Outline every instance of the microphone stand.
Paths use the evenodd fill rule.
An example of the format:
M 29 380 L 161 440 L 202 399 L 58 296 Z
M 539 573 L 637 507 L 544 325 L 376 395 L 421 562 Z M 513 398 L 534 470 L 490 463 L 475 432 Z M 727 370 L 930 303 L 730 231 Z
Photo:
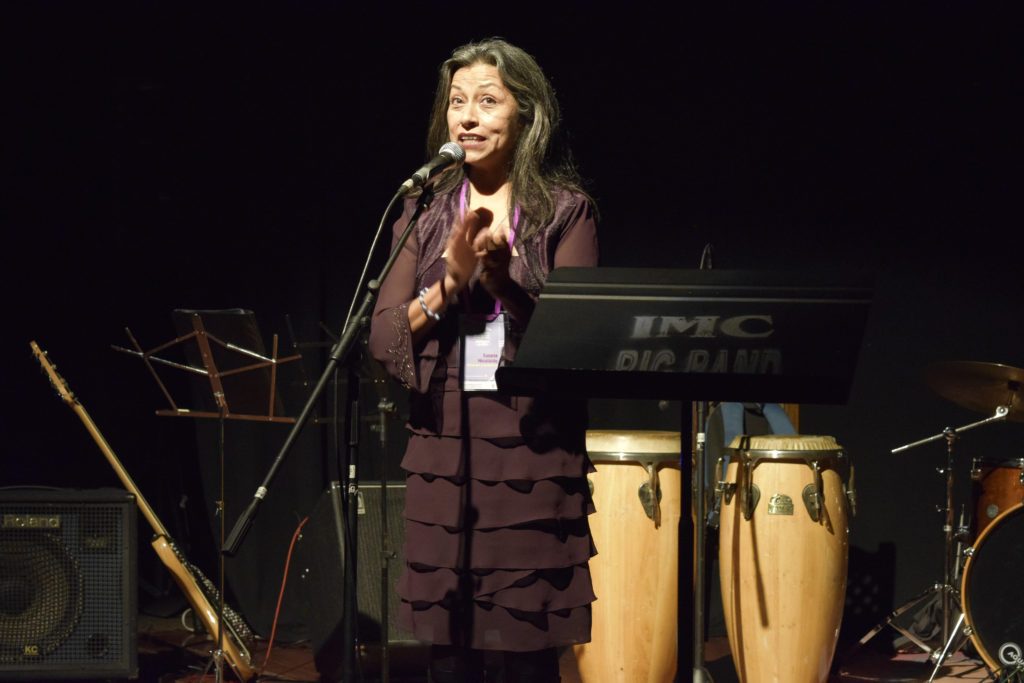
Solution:
M 430 206 L 434 196 L 431 187 L 424 187 L 418 201 L 416 210 L 377 278 L 369 281 L 366 286 L 366 293 L 355 315 L 349 318 L 341 337 L 329 353 L 328 361 L 321 376 L 275 458 L 247 508 L 239 518 L 223 545 L 222 553 L 230 557 L 235 555 L 248 532 L 277 472 L 309 418 L 317 402 L 333 375 L 337 366 L 346 360 L 360 337 L 363 330 L 368 328 L 370 316 L 375 305 L 381 284 L 390 272 L 397 258 L 414 229 L 423 210 Z M 345 604 L 344 615 L 344 633 L 353 634 L 353 599 L 348 599 Z M 347 643 L 343 655 L 343 669 L 346 681 L 351 681 L 353 650 Z M 355 567 L 350 571 L 351 579 L 346 579 L 346 596 L 354 597 L 355 591 L 348 592 L 349 582 L 355 582 Z M 405 193 L 400 191 L 389 203 L 389 208 Z M 354 497 L 349 490 L 350 499 Z

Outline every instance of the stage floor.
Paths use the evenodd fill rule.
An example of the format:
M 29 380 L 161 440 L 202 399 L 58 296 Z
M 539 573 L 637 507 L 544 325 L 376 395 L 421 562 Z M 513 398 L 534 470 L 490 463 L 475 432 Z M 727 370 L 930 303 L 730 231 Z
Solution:
M 177 618 L 158 618 L 141 614 L 139 621 L 139 680 L 148 683 L 197 683 L 215 680 L 210 653 L 214 642 L 204 634 L 194 634 L 186 631 Z M 886 656 L 868 648 L 864 648 L 848 660 L 839 663 L 829 683 L 883 682 L 888 683 L 923 683 L 931 676 L 933 667 L 921 653 Z M 315 682 L 320 680 L 310 643 L 274 644 L 265 667 L 267 644 L 260 640 L 254 649 L 254 665 L 263 671 L 254 681 Z M 705 653 L 706 669 L 712 683 L 738 683 L 727 640 L 716 636 L 708 641 Z M 942 668 L 934 680 L 938 683 L 984 681 L 990 675 L 983 662 L 957 652 Z M 390 653 L 390 681 L 396 683 L 426 683 L 422 662 L 423 651 L 398 648 Z M 370 654 L 363 664 L 363 675 L 355 677 L 355 683 L 380 683 L 378 658 Z M 561 658 L 562 683 L 582 683 L 570 651 Z M 689 683 L 693 680 L 691 665 L 680 663 L 676 682 Z M 235 680 L 224 664 L 222 680 Z

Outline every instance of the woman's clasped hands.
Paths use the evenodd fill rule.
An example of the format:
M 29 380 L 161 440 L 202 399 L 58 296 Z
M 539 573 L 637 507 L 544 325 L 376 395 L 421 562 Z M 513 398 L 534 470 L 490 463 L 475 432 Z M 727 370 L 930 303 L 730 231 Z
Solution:
M 449 280 L 448 295 L 456 294 L 467 286 L 472 275 L 480 268 L 480 284 L 496 299 L 510 282 L 509 269 L 512 254 L 507 235 L 493 225 L 492 215 L 489 210 L 481 208 L 467 213 L 464 218 L 454 224 L 445 249 L 446 263 L 446 276 Z

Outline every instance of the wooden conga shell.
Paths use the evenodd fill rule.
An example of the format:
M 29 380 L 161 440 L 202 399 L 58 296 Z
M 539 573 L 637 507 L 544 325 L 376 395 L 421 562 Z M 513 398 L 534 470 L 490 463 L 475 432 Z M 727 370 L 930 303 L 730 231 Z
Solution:
M 590 476 L 596 513 L 590 516 L 590 528 L 599 555 L 591 559 L 590 568 L 597 600 L 593 605 L 592 642 L 574 647 L 582 683 L 670 683 L 675 675 L 677 663 L 678 573 L 678 527 L 681 511 L 680 436 L 678 432 L 650 431 L 591 431 L 587 433 L 587 449 L 597 471 Z M 660 526 L 649 516 L 640 497 L 641 486 L 650 491 L 650 472 L 644 463 L 654 466 L 660 492 Z
M 825 511 L 814 521 L 804 502 L 805 488 L 815 483 L 814 471 L 806 459 L 829 453 L 845 458 L 832 437 L 770 435 L 752 438 L 742 451 L 735 450 L 741 443 L 734 440 L 725 482 L 737 485 L 728 501 L 723 500 L 720 527 L 719 568 L 725 620 L 733 659 L 741 683 L 823 683 L 827 680 L 839 633 L 844 602 L 848 564 L 848 500 L 840 472 L 823 464 L 820 469 Z M 760 495 L 748 521 L 744 513 L 742 496 L 748 473 Z M 767 459 L 758 459 L 751 469 L 743 465 L 744 454 L 776 454 Z

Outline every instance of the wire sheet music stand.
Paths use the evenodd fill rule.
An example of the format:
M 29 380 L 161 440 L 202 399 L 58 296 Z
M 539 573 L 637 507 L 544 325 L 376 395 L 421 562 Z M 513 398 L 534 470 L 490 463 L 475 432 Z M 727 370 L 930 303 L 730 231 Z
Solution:
M 296 419 L 281 415 L 283 408 L 277 389 L 277 371 L 279 365 L 302 358 L 300 353 L 278 359 L 278 335 L 273 336 L 271 355 L 263 353 L 263 343 L 252 312 L 242 309 L 206 311 L 178 309 L 174 311 L 175 323 L 181 336 L 148 350 L 142 348 L 130 330 L 125 329 L 135 349 L 114 346 L 116 350 L 140 357 L 169 403 L 169 408 L 156 411 L 159 416 L 230 419 L 291 423 Z M 157 365 L 175 368 L 208 379 L 211 392 L 201 409 L 184 408 L 179 406 L 156 370 Z M 192 340 L 196 343 L 184 347 L 188 364 L 161 358 L 158 354 L 178 345 L 183 345 Z M 246 340 L 251 348 L 221 340 L 219 336 L 207 330 L 204 317 L 214 322 L 216 332 L 224 331 L 223 335 Z
M 115 350 L 141 358 L 169 404 L 169 408 L 156 410 L 157 415 L 165 416 L 216 419 L 220 421 L 218 450 L 220 458 L 220 499 L 216 504 L 220 520 L 221 546 L 224 539 L 224 422 L 229 419 L 275 423 L 293 423 L 296 418 L 283 416 L 283 405 L 278 392 L 278 366 L 301 358 L 300 354 L 278 358 L 278 335 L 273 336 L 271 354 L 267 357 L 253 312 L 242 309 L 214 310 L 192 310 L 178 309 L 172 312 L 179 337 L 145 351 L 130 330 L 125 330 L 135 349 L 113 346 Z M 181 407 L 157 372 L 157 366 L 170 367 L 206 379 L 209 386 L 208 393 L 199 392 L 196 398 L 204 405 L 197 409 Z M 214 667 L 216 681 L 222 681 L 225 617 L 242 618 L 224 605 L 225 585 L 224 557 L 221 553 L 219 558 L 217 634 L 217 646 L 206 668 Z M 177 362 L 157 355 L 180 345 L 184 351 L 187 363 Z M 243 341 L 243 345 L 221 340 L 221 336 Z M 208 321 L 216 334 L 207 329 Z

